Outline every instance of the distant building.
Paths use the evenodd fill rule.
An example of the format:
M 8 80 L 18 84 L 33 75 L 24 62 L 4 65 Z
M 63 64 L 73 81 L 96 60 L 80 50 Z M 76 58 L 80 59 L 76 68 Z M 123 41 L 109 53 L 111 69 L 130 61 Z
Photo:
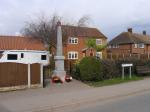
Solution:
M 130 54 L 128 53 L 133 54 L 140 54 L 149 53 L 150 51 L 150 36 L 146 34 L 146 31 L 143 31 L 143 34 L 133 33 L 132 28 L 130 28 L 129 27 L 128 32 L 124 32 L 120 34 L 109 42 L 107 51 L 109 52 L 107 53 L 117 53 L 121 54 L 125 53 L 123 54 L 127 53 Z

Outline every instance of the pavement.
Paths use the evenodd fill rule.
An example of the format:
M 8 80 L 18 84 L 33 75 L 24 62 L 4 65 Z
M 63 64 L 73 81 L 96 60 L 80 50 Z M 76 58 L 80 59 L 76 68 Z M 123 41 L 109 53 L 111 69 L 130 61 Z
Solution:
M 80 107 L 76 107 L 78 108 L 62 111 L 63 112 L 150 112 L 150 91 L 146 92 L 145 92 L 132 95 L 128 96 L 127 96 L 113 100 L 109 100 L 101 102 L 97 102 L 92 104 Z
M 78 81 L 73 80 L 73 82 L 61 85 L 54 85 L 46 88 L 36 89 L 27 90 L 19 91 L 4 93 L 0 93 L 0 108 L 1 112 L 53 112 L 60 111 L 67 108 L 73 108 L 92 103 L 97 102 L 102 102 L 109 99 L 113 99 L 134 94 L 147 91 L 150 91 L 150 78 L 146 78 L 146 79 L 138 81 L 131 82 L 110 86 L 106 86 L 97 88 L 93 88 L 86 85 Z

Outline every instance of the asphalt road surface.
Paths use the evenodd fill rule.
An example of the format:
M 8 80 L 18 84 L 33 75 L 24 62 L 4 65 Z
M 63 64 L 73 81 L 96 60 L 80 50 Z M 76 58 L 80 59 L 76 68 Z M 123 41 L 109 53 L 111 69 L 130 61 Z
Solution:
M 150 112 L 150 90 L 149 92 L 139 93 L 141 94 L 136 94 L 131 96 L 127 96 L 122 98 L 119 98 L 108 101 L 101 101 L 94 104 L 87 105 L 83 107 L 84 106 L 77 107 L 71 110 L 67 111 L 68 112 Z

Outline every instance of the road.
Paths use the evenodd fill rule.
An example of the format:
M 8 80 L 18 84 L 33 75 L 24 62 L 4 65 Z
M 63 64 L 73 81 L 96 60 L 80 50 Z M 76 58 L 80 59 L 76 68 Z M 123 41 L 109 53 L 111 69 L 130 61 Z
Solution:
M 146 110 L 150 110 L 149 108 L 150 104 L 150 78 L 145 78 L 144 80 L 131 82 L 127 83 L 110 86 L 101 87 L 97 88 L 92 88 L 82 84 L 76 83 L 73 82 L 66 85 L 56 85 L 52 87 L 35 89 L 30 89 L 21 91 L 17 91 L 0 93 L 0 112 L 56 112 L 60 111 L 69 112 L 95 112 L 128 112 L 145 112 Z M 68 110 L 71 109 L 70 111 Z
M 150 90 L 149 92 L 139 93 L 141 94 L 136 94 L 131 96 L 127 96 L 122 98 L 114 99 L 109 101 L 105 101 L 101 102 L 101 101 L 91 105 L 77 107 L 71 110 L 65 112 L 150 112 Z

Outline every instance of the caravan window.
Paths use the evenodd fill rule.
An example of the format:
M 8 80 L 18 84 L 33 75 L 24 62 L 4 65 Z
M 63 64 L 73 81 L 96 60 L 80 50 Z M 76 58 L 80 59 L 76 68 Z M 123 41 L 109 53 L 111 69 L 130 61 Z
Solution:
M 41 60 L 46 60 L 47 58 L 47 56 L 45 55 L 41 55 Z
M 21 58 L 24 58 L 24 53 L 21 53 Z
M 7 54 L 7 60 L 17 60 L 17 56 L 18 58 L 17 54 Z

